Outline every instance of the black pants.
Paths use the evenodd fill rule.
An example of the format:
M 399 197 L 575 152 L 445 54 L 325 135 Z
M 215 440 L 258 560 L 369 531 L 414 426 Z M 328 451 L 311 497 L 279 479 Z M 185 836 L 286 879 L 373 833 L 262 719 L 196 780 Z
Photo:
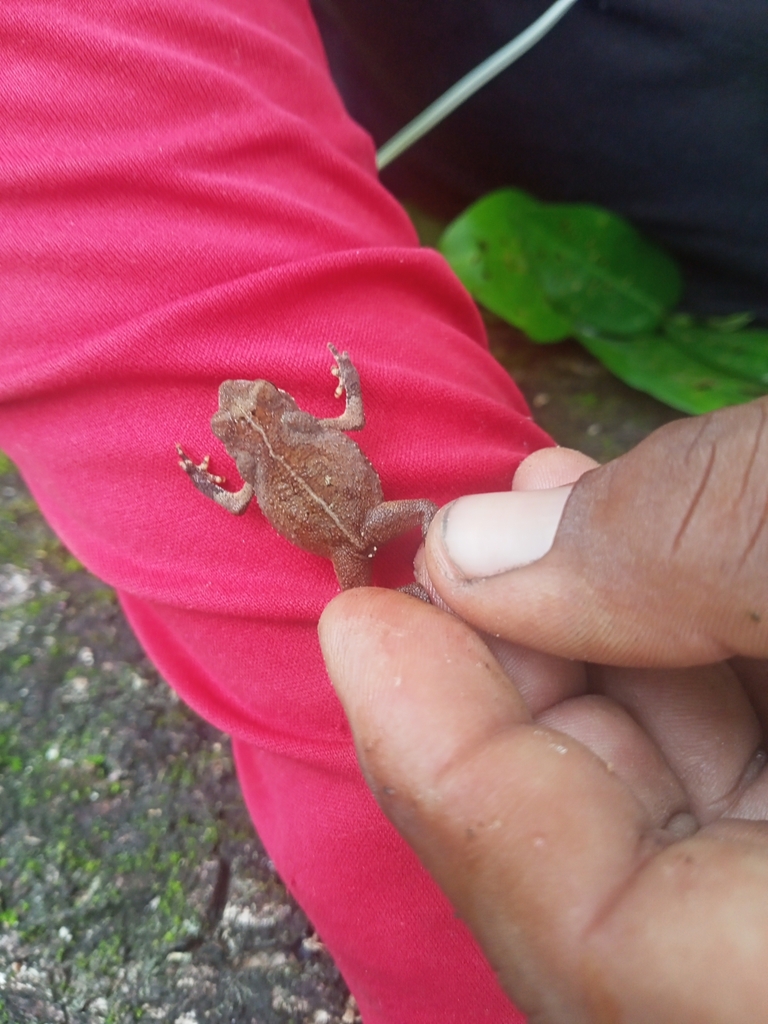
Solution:
M 579 0 L 547 37 L 382 174 L 383 181 L 397 194 L 436 211 L 453 215 L 484 191 L 516 184 L 546 200 L 597 202 L 627 216 L 681 260 L 686 278 L 685 306 L 706 314 L 751 310 L 768 323 L 768 0 Z M 522 30 L 549 6 L 549 0 L 312 0 L 336 80 L 351 113 L 381 144 L 465 73 Z

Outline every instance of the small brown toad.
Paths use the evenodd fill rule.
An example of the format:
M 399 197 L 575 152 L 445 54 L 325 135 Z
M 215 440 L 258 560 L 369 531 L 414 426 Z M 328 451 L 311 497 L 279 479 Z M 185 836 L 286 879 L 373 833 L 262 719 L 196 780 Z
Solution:
M 362 429 L 365 423 L 359 376 L 346 352 L 341 353 L 328 344 L 337 365 L 330 371 L 339 378 L 336 396 L 346 393 L 346 411 L 337 418 L 319 419 L 299 408 L 291 396 L 267 381 L 228 380 L 219 388 L 219 408 L 211 420 L 212 429 L 235 461 L 245 484 L 235 493 L 222 488 L 223 478 L 208 472 L 209 456 L 196 466 L 177 444 L 181 466 L 198 489 L 231 513 L 243 514 L 254 494 L 263 513 L 280 534 L 300 548 L 331 559 L 342 589 L 368 585 L 371 579 L 371 560 L 380 545 L 420 524 L 424 536 L 438 506 L 426 499 L 384 501 L 379 476 L 357 444 L 342 432 Z

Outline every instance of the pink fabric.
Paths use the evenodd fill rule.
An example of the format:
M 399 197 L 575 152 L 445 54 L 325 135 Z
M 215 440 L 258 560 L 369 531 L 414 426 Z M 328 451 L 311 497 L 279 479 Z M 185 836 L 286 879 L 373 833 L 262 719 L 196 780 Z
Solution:
M 428 497 L 440 503 L 466 492 L 507 488 L 519 459 L 549 441 L 532 423 L 519 393 L 488 353 L 476 309 L 438 254 L 420 249 L 404 212 L 377 183 L 370 139 L 347 117 L 329 77 L 319 38 L 304 0 L 5 0 L 0 6 L 2 119 L 0 123 L 0 446 L 17 462 L 46 516 L 73 553 L 118 590 L 131 623 L 161 672 L 194 709 L 233 735 L 242 784 L 255 824 L 278 869 L 332 950 L 369 1024 L 508 1024 L 520 1020 L 462 925 L 372 801 L 357 768 L 347 727 L 322 665 L 315 629 L 320 610 L 337 589 L 331 564 L 294 548 L 275 534 L 256 508 L 236 519 L 196 492 L 175 461 L 174 441 L 196 457 L 212 452 L 212 467 L 238 486 L 237 472 L 208 427 L 223 378 L 268 378 L 318 416 L 339 414 L 326 342 L 349 351 L 362 379 L 368 425 L 358 440 L 382 475 L 385 497 Z M 415 536 L 391 544 L 377 559 L 377 581 L 388 586 L 409 580 Z

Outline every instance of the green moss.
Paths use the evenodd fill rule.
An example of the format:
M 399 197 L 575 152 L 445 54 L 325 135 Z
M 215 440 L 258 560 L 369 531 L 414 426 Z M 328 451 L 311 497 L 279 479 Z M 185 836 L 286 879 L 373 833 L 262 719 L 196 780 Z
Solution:
M 586 412 L 593 412 L 598 409 L 600 402 L 598 395 L 593 392 L 583 392 L 572 396 L 571 395 L 570 400 L 574 407 Z
M 30 584 L 27 601 L 0 613 L 0 622 L 10 625 L 8 646 L 0 652 L 0 924 L 10 944 L 0 950 L 0 971 L 9 972 L 14 942 L 25 944 L 24 960 L 56 983 L 51 1002 L 73 1021 L 92 998 L 105 997 L 114 1024 L 147 1018 L 139 1007 L 173 1006 L 168 1019 L 176 1019 L 189 1004 L 190 993 L 176 988 L 177 961 L 167 961 L 169 952 L 217 946 L 224 958 L 231 956 L 214 919 L 221 910 L 216 874 L 220 857 L 230 864 L 233 850 L 247 851 L 247 872 L 267 874 L 234 780 L 234 771 L 226 740 L 180 704 L 144 660 L 117 610 L 114 593 L 91 579 L 44 527 L 21 483 L 11 475 L 0 495 L 0 560 L 24 567 Z M 231 999 L 211 995 L 203 1016 L 213 1024 L 258 1019 L 278 1024 L 269 1004 L 269 985 L 246 1017 L 238 990 L 252 981 L 229 963 L 221 976 L 222 993 L 233 977 Z M 272 880 L 269 900 L 287 898 Z M 84 646 L 93 652 L 93 663 L 78 656 Z M 290 950 L 298 937 L 294 933 L 284 948 Z M 217 909 L 210 911 L 215 890 Z
M 17 736 L 12 733 L 0 733 L 0 773 L 4 774 L 7 773 L 17 774 L 21 772 L 24 766 L 23 761 L 19 753 L 19 744 Z

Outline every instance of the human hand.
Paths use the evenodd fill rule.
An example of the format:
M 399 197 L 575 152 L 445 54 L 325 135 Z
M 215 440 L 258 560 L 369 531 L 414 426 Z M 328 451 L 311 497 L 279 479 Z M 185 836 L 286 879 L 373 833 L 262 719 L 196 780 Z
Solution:
M 584 472 L 584 456 L 555 449 L 540 450 L 520 466 L 512 493 L 465 497 L 443 509 L 433 523 L 424 556 L 428 584 L 464 620 L 506 639 L 567 657 L 608 664 L 681 666 L 712 663 L 738 654 L 757 658 L 768 654 L 768 397 L 745 405 L 666 425 L 622 457 L 580 478 L 569 498 L 570 489 L 541 490 L 574 479 Z M 568 496 L 566 514 L 558 521 Z
M 358 590 L 339 597 L 324 614 L 320 629 L 327 664 L 353 725 L 361 763 L 382 807 L 417 852 L 481 942 L 507 990 L 535 1020 L 545 1022 L 747 1022 L 768 1018 L 768 923 L 762 909 L 768 897 L 768 792 L 763 745 L 768 716 L 768 672 L 763 664 L 746 660 L 691 669 L 596 668 L 516 647 L 499 648 L 514 687 L 478 636 L 458 619 L 394 593 Z M 565 528 L 575 505 L 586 534 L 585 545 L 594 555 L 581 609 L 584 631 L 576 631 L 570 602 L 580 583 L 568 577 L 579 559 L 574 531 L 540 563 L 548 590 L 529 578 L 535 566 L 470 585 L 435 574 L 439 591 L 461 601 L 481 627 L 484 610 L 512 636 L 526 617 L 537 627 L 537 639 L 561 651 L 572 645 L 644 664 L 700 662 L 717 643 L 742 650 L 744 631 L 738 615 L 718 619 L 700 596 L 689 619 L 672 601 L 667 610 L 683 628 L 677 649 L 671 624 L 656 635 L 660 596 L 643 602 L 643 579 L 660 579 L 651 555 L 670 550 L 667 531 L 679 530 L 680 520 L 663 513 L 664 479 L 657 470 L 673 461 L 684 439 L 676 432 L 633 452 L 633 467 L 605 468 L 586 478 L 596 495 L 568 505 L 563 521 Z M 682 574 L 683 590 L 692 593 L 697 564 L 714 587 L 713 606 L 728 610 L 726 590 L 736 577 L 754 600 L 761 584 L 746 558 L 737 578 L 702 540 L 708 500 L 701 474 L 692 492 L 698 499 L 668 570 Z M 662 518 L 641 516 L 628 546 L 617 555 L 636 574 L 621 582 L 605 555 L 628 534 L 610 508 L 616 495 L 631 513 L 632 480 L 640 490 L 654 479 L 658 493 L 651 502 Z M 736 490 L 751 509 L 768 477 L 756 430 Z M 737 450 L 717 434 L 728 460 L 703 458 L 709 487 L 736 470 Z M 627 600 L 618 602 L 616 636 L 595 609 L 611 608 L 601 587 L 618 587 Z M 524 574 L 530 575 L 518 597 L 515 584 L 508 587 L 508 621 L 494 584 Z M 702 465 L 695 440 L 687 448 L 689 476 Z M 726 507 L 744 537 L 744 510 L 731 500 Z M 434 568 L 442 540 L 431 536 L 426 560 Z M 695 421 L 701 443 L 722 425 Z M 684 490 L 691 482 L 678 465 L 669 481 Z M 531 600 L 551 617 L 542 624 L 529 614 Z M 607 470 L 611 475 L 608 505 L 597 479 Z M 722 543 L 726 557 L 738 546 L 727 530 Z M 739 415 L 742 423 L 755 412 L 754 404 Z M 763 539 L 759 530 L 750 550 L 757 552 Z M 676 492 L 669 503 L 679 513 L 681 500 Z

